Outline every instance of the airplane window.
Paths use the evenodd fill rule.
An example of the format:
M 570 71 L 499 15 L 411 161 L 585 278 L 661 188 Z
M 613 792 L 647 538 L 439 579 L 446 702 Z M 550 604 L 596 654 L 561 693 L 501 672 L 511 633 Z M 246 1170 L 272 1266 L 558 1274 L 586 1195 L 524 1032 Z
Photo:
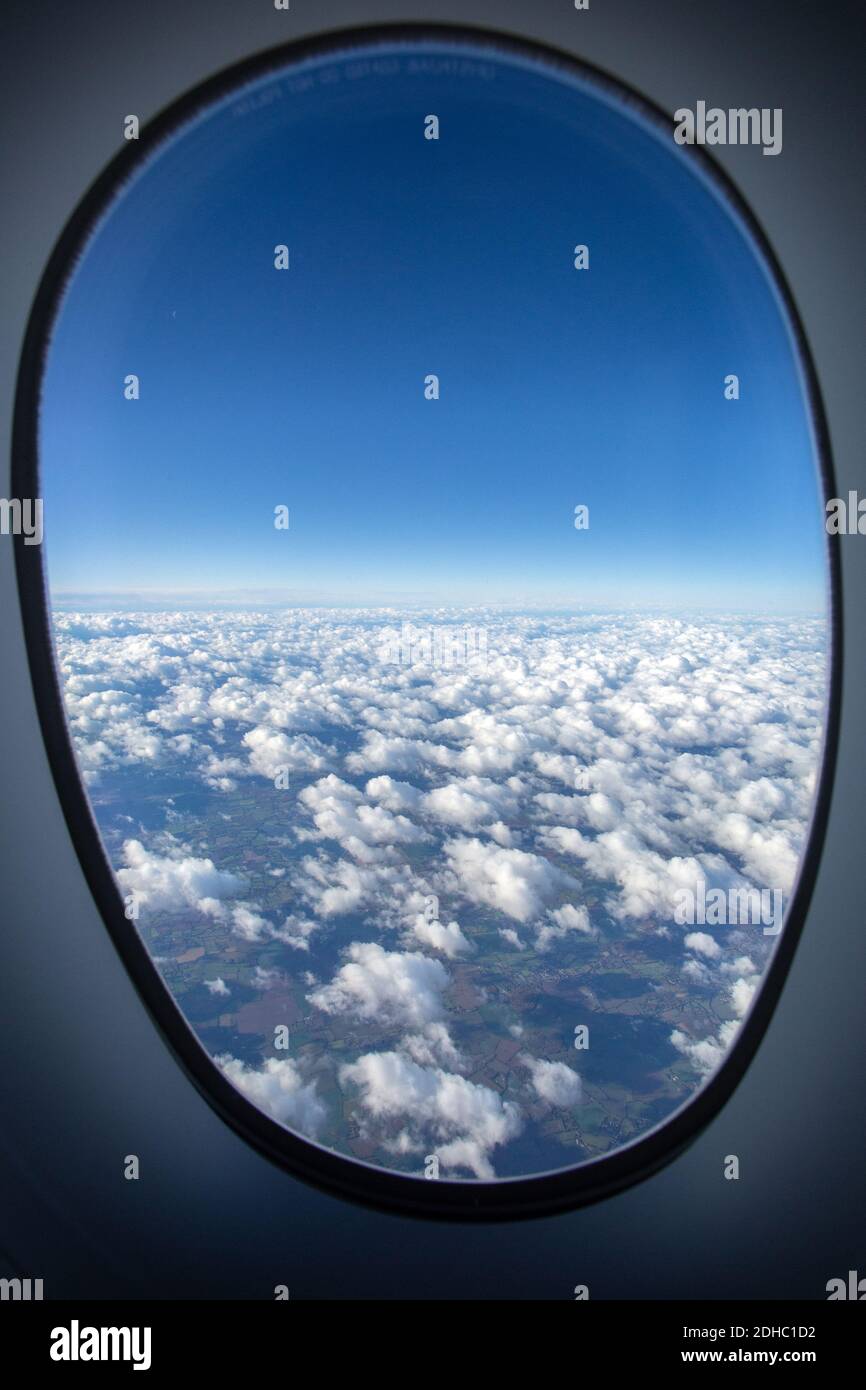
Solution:
M 420 1204 L 533 1202 L 547 1181 L 571 1199 L 684 1139 L 751 1029 L 757 1045 L 800 927 L 826 790 L 834 659 L 820 412 L 796 315 L 759 230 L 704 152 L 676 143 L 673 122 L 606 78 L 541 50 L 481 35 L 421 31 L 306 44 L 217 80 L 154 124 L 117 121 L 121 156 L 70 224 L 36 314 L 48 347 L 32 400 L 45 544 L 18 549 L 38 697 L 72 832 L 114 938 L 174 1046 L 229 1117 L 289 1164 L 357 1189 L 391 1184 Z M 61 694 L 50 686 L 48 629 Z

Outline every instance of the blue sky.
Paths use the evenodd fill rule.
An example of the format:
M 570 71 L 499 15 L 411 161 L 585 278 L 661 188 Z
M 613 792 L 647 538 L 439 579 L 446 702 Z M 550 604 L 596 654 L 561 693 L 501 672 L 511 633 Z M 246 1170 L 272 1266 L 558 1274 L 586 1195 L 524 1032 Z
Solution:
M 691 170 L 685 152 L 599 98 L 527 65 L 497 60 L 491 77 L 413 71 L 404 55 L 387 75 L 354 77 L 338 62 L 304 92 L 262 85 L 277 97 L 245 115 L 230 101 L 157 155 L 116 203 L 77 267 L 55 329 L 43 391 L 41 457 L 48 570 L 53 593 L 262 591 L 292 602 L 385 603 L 622 604 L 820 610 L 825 602 L 822 513 L 810 434 L 793 347 L 774 293 L 736 221 Z M 132 371 L 141 377 L 141 400 L 125 402 L 122 379 Z M 273 247 L 285 241 L 291 249 L 291 270 L 273 269 Z M 423 118 L 434 111 L 442 122 L 439 142 L 423 139 Z M 590 244 L 590 272 L 573 270 L 572 247 Z M 741 400 L 724 400 L 723 378 L 734 371 L 741 379 Z M 577 533 L 571 518 L 578 502 L 590 507 L 590 530 Z M 441 400 L 423 399 L 427 373 L 441 377 Z M 291 508 L 289 532 L 272 527 L 277 504 Z

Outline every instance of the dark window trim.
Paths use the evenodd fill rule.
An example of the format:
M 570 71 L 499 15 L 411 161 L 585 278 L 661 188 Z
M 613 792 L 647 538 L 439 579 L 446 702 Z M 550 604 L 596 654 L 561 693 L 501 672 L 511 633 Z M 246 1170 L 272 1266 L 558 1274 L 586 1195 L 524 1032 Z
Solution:
M 225 1078 L 182 1015 L 132 922 L 125 918 L 122 899 L 79 776 L 54 659 L 42 548 L 28 546 L 15 537 L 16 568 L 25 639 L 37 710 L 57 791 L 75 849 L 97 906 L 136 989 L 173 1054 L 205 1099 L 242 1138 L 275 1164 L 314 1186 L 375 1208 L 434 1218 L 491 1220 L 544 1215 L 598 1201 L 650 1176 L 678 1156 L 719 1112 L 746 1073 L 775 1010 L 805 922 L 824 842 L 836 762 L 841 703 L 842 617 L 838 546 L 828 543 L 831 650 L 823 756 L 806 848 L 783 932 L 754 1003 L 718 1072 L 671 1117 L 632 1143 L 573 1168 L 518 1179 L 430 1181 L 389 1171 L 337 1154 L 291 1132 L 256 1107 Z M 42 378 L 53 321 L 78 256 L 125 181 L 178 127 L 243 83 L 312 56 L 338 55 L 387 41 L 440 41 L 536 59 L 611 93 L 672 135 L 672 117 L 603 70 L 529 38 L 469 26 L 406 23 L 337 30 L 270 49 L 223 70 L 169 106 L 146 126 L 139 139 L 120 151 L 86 193 L 57 240 L 35 297 L 22 350 L 16 392 L 12 449 L 12 496 L 38 497 L 38 417 Z M 769 272 L 794 333 L 826 500 L 836 494 L 829 435 L 815 368 L 793 296 L 765 233 L 733 184 L 702 147 L 687 147 L 686 156 L 694 159 L 742 220 Z

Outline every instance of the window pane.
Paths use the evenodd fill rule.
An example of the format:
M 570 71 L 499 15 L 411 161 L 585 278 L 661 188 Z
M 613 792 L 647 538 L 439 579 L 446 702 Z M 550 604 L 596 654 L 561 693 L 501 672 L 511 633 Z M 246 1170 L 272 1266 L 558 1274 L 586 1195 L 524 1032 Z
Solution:
M 320 55 L 260 77 L 189 119 L 136 169 L 95 229 L 67 284 L 48 352 L 39 427 L 47 570 L 66 709 L 85 786 L 130 920 L 214 1062 L 247 1097 L 289 1128 L 345 1156 L 421 1177 L 476 1180 L 533 1175 L 581 1164 L 625 1146 L 672 1115 L 716 1072 L 763 980 L 797 881 L 820 767 L 829 660 L 826 541 L 816 447 L 794 332 L 758 246 L 717 182 L 665 127 L 607 86 L 515 51 L 420 39 Z

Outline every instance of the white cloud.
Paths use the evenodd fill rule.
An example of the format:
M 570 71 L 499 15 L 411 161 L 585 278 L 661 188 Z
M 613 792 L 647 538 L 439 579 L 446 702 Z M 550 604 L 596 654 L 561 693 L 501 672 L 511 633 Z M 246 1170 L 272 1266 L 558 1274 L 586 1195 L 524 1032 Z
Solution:
M 345 859 L 334 861 L 324 856 L 316 857 L 306 856 L 293 877 L 293 886 L 309 904 L 313 914 L 324 919 L 344 915 L 364 909 L 372 913 L 381 924 L 413 902 L 416 912 L 423 902 L 423 896 L 411 868 L 398 862 L 362 864 Z
M 319 837 L 336 840 L 348 852 L 363 860 L 367 849 L 373 846 L 418 843 L 426 838 L 425 833 L 404 815 L 394 814 L 381 805 L 370 806 L 353 786 L 331 775 L 302 790 L 297 800 L 311 813 Z
M 585 906 L 568 903 L 557 909 L 549 910 L 544 921 L 537 928 L 535 945 L 538 951 L 547 951 L 551 941 L 565 937 L 571 932 L 576 931 L 585 935 L 594 935 L 594 930 L 590 923 L 588 911 Z
M 163 855 L 148 851 L 140 841 L 132 839 L 123 842 L 124 865 L 116 874 L 124 894 L 134 894 L 140 906 L 156 911 L 176 913 L 190 907 L 209 915 L 216 915 L 221 909 L 222 899 L 235 896 L 245 888 L 245 880 L 230 872 L 217 869 L 212 860 L 184 854 L 180 847 L 172 848 L 170 853 Z
M 704 1078 L 717 1070 L 724 1058 L 739 1028 L 739 1020 L 731 1020 L 722 1024 L 717 1034 L 695 1042 L 682 1030 L 673 1030 L 670 1040 L 677 1049 L 695 1068 Z
M 447 973 L 440 962 L 417 952 L 388 952 L 376 943 L 355 943 L 348 948 L 346 963 L 342 965 L 330 983 L 307 996 L 312 1005 L 330 1014 L 349 1013 L 359 1018 L 373 1019 L 421 1027 L 440 1018 L 443 1011 L 442 995 L 449 982 Z
M 456 757 L 445 745 L 436 745 L 426 740 L 389 737 L 376 730 L 365 734 L 362 749 L 346 756 L 345 762 L 348 769 L 356 773 L 397 771 L 402 772 L 413 772 L 435 767 L 448 767 L 456 765 Z
M 274 987 L 280 983 L 281 977 L 280 971 L 267 969 L 260 966 L 256 965 L 253 971 L 251 982 L 253 988 L 260 990 L 266 990 Z
M 273 937 L 294 949 L 308 952 L 310 948 L 310 939 L 318 929 L 320 924 L 315 920 L 295 914 L 290 914 L 285 918 L 281 927 L 272 929 Z
M 477 1178 L 488 1180 L 496 1176 L 490 1157 L 491 1150 L 517 1136 L 522 1126 L 519 1108 L 513 1102 L 503 1101 L 496 1091 L 438 1067 L 425 1067 L 399 1052 L 367 1053 L 339 1070 L 340 1085 L 357 1087 L 362 1108 L 370 1122 L 395 1122 L 403 1128 L 405 1148 L 435 1152 L 444 1168 L 468 1168 Z
M 525 944 L 520 937 L 518 932 L 512 928 L 499 928 L 498 933 L 501 938 L 521 952 L 526 949 Z
M 258 1070 L 227 1054 L 214 1058 L 229 1080 L 253 1102 L 281 1123 L 309 1137 L 316 1137 L 327 1117 L 327 1107 L 318 1095 L 315 1081 L 304 1083 L 295 1060 L 268 1058 Z
M 714 938 L 705 932 L 697 931 L 686 934 L 684 941 L 686 947 L 713 960 L 718 960 L 722 954 L 721 948 Z
M 703 986 L 712 984 L 712 974 L 705 963 L 693 956 L 688 956 L 682 966 L 682 972 L 693 983 Z
M 459 1071 L 464 1065 L 463 1059 L 452 1039 L 446 1024 L 442 1022 L 432 1022 L 425 1026 L 423 1032 L 404 1036 L 400 1042 L 399 1048 L 419 1064 L 428 1066 L 441 1065 Z
M 605 832 L 592 838 L 574 828 L 554 827 L 539 833 L 540 843 L 560 852 L 581 859 L 592 876 L 601 881 L 613 880 L 621 891 L 608 900 L 610 913 L 621 919 L 660 916 L 674 921 L 678 890 L 692 888 L 706 870 L 697 859 L 678 856 L 667 857 L 648 847 L 636 832 L 628 828 Z
M 456 889 L 471 901 L 493 907 L 523 924 L 539 915 L 545 902 L 570 885 L 570 880 L 543 858 L 517 849 L 505 849 L 473 839 L 447 840 L 444 847 Z
M 249 904 L 238 904 L 232 908 L 232 924 L 234 932 L 243 939 L 251 942 L 260 940 L 271 931 L 270 923 Z
M 759 981 L 758 976 L 750 978 L 737 978 L 730 987 L 730 994 L 731 1006 L 738 1017 L 742 1018 L 748 1012 L 755 994 Z
M 519 804 L 515 795 L 506 788 L 498 785 L 487 778 L 471 776 L 458 781 L 449 782 L 427 793 L 422 799 L 421 806 L 424 813 L 445 824 L 470 832 L 487 822 L 495 823 L 504 811 L 516 812 Z
M 457 922 L 453 920 L 446 925 L 437 920 L 430 920 L 423 914 L 417 914 L 413 920 L 412 929 L 418 941 L 441 952 L 450 959 L 457 957 L 460 953 L 469 952 L 472 948 Z
M 380 801 L 387 809 L 395 813 L 413 813 L 419 810 L 423 799 L 423 793 L 412 784 L 393 779 L 385 774 L 371 779 L 367 783 L 365 789 L 366 796 Z
M 333 748 L 324 745 L 320 741 L 305 734 L 290 737 L 280 730 L 259 726 L 244 734 L 242 742 L 250 750 L 249 759 L 252 770 L 269 779 L 273 779 L 284 769 L 291 773 L 318 771 L 325 768 L 335 756 Z
M 534 1058 L 527 1055 L 520 1060 L 529 1068 L 531 1075 L 531 1083 L 538 1097 L 554 1106 L 563 1107 L 571 1107 L 580 1103 L 582 1090 L 580 1076 L 570 1067 L 563 1063 Z

